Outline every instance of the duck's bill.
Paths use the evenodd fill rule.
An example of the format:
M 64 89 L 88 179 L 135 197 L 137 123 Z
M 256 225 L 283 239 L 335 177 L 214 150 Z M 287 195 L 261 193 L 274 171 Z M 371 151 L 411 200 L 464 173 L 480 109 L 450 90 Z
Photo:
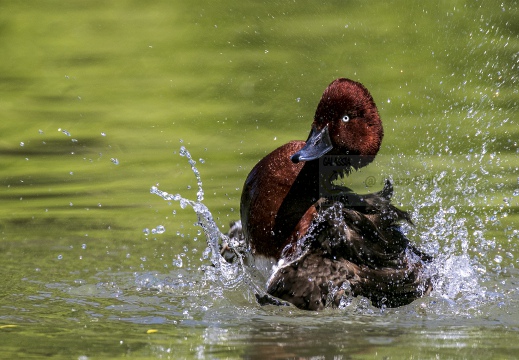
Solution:
M 322 130 L 318 131 L 314 126 L 312 129 L 304 147 L 300 150 L 291 156 L 292 162 L 297 163 L 301 161 L 308 161 L 315 160 L 319 158 L 327 153 L 333 148 L 329 134 L 327 125 Z

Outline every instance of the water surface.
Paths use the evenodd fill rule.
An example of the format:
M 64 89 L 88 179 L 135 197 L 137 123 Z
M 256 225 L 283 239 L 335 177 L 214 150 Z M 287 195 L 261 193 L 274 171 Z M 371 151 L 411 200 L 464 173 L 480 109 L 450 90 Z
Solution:
M 303 1 L 251 3 L 189 1 L 55 2 L 24 1 L 0 3 L 0 112 L 2 119 L 0 142 L 0 260 L 3 272 L 0 289 L 0 357 L 11 358 L 296 358 L 510 358 L 516 356 L 519 325 L 517 263 L 519 179 L 517 110 L 519 46 L 516 2 L 455 1 L 429 4 L 406 1 L 382 2 Z M 336 77 L 348 77 L 366 84 L 377 102 L 386 132 L 377 161 L 344 181 L 357 191 L 377 191 L 386 177 L 394 178 L 396 202 L 412 213 L 416 226 L 408 234 L 417 244 L 436 256 L 437 287 L 432 296 L 398 309 L 381 311 L 358 299 L 346 309 L 312 313 L 291 308 L 259 307 L 250 284 L 238 281 L 224 284 L 211 270 L 204 235 L 191 208 L 149 194 L 152 186 L 196 201 L 197 181 L 179 147 L 187 146 L 202 177 L 205 203 L 222 232 L 239 216 L 239 199 L 245 176 L 262 156 L 291 139 L 305 139 L 322 90 Z

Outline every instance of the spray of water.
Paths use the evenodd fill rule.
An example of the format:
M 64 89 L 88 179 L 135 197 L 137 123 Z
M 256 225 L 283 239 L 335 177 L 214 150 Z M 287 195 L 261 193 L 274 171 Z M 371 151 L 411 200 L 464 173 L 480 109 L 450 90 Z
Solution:
M 228 235 L 221 233 L 210 211 L 202 202 L 204 198 L 204 194 L 200 172 L 196 167 L 196 162 L 185 147 L 181 146 L 180 151 L 180 155 L 187 158 L 193 172 L 197 181 L 198 188 L 196 201 L 184 198 L 179 194 L 174 195 L 159 189 L 155 186 L 151 187 L 150 192 L 158 196 L 167 201 L 175 201 L 179 202 L 182 209 L 190 207 L 194 210 L 198 220 L 197 225 L 202 228 L 208 246 L 203 255 L 210 255 L 210 260 L 213 266 L 212 268 L 206 268 L 206 273 L 211 275 L 212 280 L 219 281 L 227 288 L 233 288 L 242 283 L 247 284 L 256 294 L 264 294 L 265 292 L 261 285 L 256 283 L 254 280 L 257 276 L 252 268 L 245 266 L 245 260 L 246 253 L 241 247 L 242 245 L 234 239 L 230 239 Z M 233 262 L 227 261 L 222 254 L 222 247 L 226 248 L 227 252 L 231 252 L 234 258 Z
M 470 238 L 465 218 L 456 217 L 457 209 L 453 206 L 444 206 L 441 194 L 441 187 L 433 182 L 433 189 L 424 202 L 416 204 L 414 212 L 415 218 L 420 218 L 420 212 L 423 208 L 432 207 L 436 209 L 433 217 L 428 221 L 429 225 L 420 233 L 421 243 L 426 244 L 429 253 L 434 253 L 434 260 L 429 269 L 433 276 L 434 290 L 433 294 L 448 301 L 462 303 L 468 307 L 476 307 L 485 299 L 486 293 L 485 288 L 480 285 L 481 279 L 478 264 L 470 257 L 469 251 Z

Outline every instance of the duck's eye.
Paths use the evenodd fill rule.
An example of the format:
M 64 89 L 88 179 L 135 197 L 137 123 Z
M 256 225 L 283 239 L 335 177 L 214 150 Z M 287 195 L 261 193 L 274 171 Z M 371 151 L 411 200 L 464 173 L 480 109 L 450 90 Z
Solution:
M 344 115 L 341 120 L 344 122 L 348 122 L 350 119 L 348 115 Z

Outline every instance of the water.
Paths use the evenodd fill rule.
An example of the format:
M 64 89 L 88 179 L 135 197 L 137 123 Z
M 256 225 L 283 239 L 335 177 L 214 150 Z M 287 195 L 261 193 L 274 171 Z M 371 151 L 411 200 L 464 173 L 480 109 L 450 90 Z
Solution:
M 265 2 L 261 3 L 156 1 L 148 3 L 130 1 L 74 3 L 30 1 L 0 3 L 0 86 L 0 112 L 2 119 L 0 142 L 0 261 L 2 272 L 0 291 L 0 358 L 296 358 L 513 358 L 517 356 L 518 306 L 518 140 L 517 113 L 519 55 L 516 1 L 424 3 L 401 1 L 387 2 Z M 437 258 L 431 269 L 438 275 L 435 293 L 404 308 L 379 310 L 357 298 L 342 310 L 306 312 L 289 307 L 258 306 L 255 297 L 264 280 L 236 264 L 229 270 L 212 266 L 216 252 L 207 251 L 206 230 L 219 242 L 233 220 L 238 220 L 241 188 L 249 171 L 262 156 L 289 140 L 306 138 L 319 97 L 329 82 L 344 75 L 366 84 L 378 104 L 386 133 L 377 161 L 347 179 L 348 186 L 362 193 L 380 189 L 385 178 L 393 177 L 396 203 L 412 213 L 415 226 L 407 229 L 410 238 Z M 179 195 L 187 201 L 163 200 L 149 192 L 150 186 Z M 195 161 L 203 185 L 194 174 L 189 160 Z M 193 157 L 180 156 L 179 145 L 189 150 Z M 200 220 L 189 201 L 199 207 Z
M 254 269 L 246 267 L 244 263 L 247 261 L 244 249 L 240 248 L 241 244 L 235 239 L 230 239 L 228 235 L 222 233 L 213 219 L 211 212 L 202 202 L 204 198 L 204 193 L 202 185 L 201 175 L 196 166 L 196 161 L 192 159 L 191 155 L 185 147 L 181 146 L 179 154 L 187 158 L 197 182 L 197 200 L 195 201 L 183 198 L 180 194 L 172 195 L 166 192 L 160 190 L 154 185 L 150 190 L 151 193 L 159 196 L 166 201 L 178 201 L 182 210 L 189 206 L 194 210 L 198 220 L 197 225 L 202 229 L 206 239 L 207 247 L 204 252 L 204 259 L 209 258 L 213 268 L 205 266 L 203 266 L 204 271 L 211 274 L 211 279 L 217 284 L 221 283 L 224 288 L 233 288 L 242 283 L 250 286 L 249 291 L 263 295 L 265 292 L 261 285 L 254 282 L 254 278 L 259 276 Z M 228 248 L 228 250 L 235 258 L 231 264 L 221 255 L 221 247 L 225 244 Z M 178 267 L 182 267 L 182 260 L 179 256 L 174 264 Z

